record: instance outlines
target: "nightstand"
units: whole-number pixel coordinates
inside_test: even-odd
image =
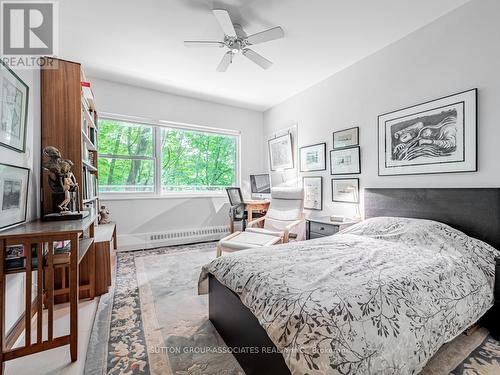
[[[329,216],[313,218],[306,218],[306,240],[320,238],[332,235],[336,233],[340,230],[352,225],[356,224],[358,221],[351,220],[342,222],[336,222],[332,221]]]

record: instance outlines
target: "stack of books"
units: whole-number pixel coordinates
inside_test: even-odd
[[[6,270],[23,269],[26,267],[26,256],[23,245],[17,245],[13,246],[9,246],[6,248],[5,259],[5,264]],[[37,245],[33,244],[31,248],[32,266],[33,269],[38,267],[38,260]],[[45,260],[48,250],[46,245],[43,250],[43,256]]]
[[[53,263],[54,265],[61,264],[65,264],[70,262],[70,241],[59,241],[54,243],[54,252]]]
[[[5,266],[7,270],[15,269],[20,268],[24,268],[25,266],[24,248],[23,245],[18,245],[14,246],[8,246],[6,249],[5,262]]]

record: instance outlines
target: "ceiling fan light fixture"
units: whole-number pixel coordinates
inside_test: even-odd
[[[225,72],[232,62],[232,57],[236,54],[241,53],[250,60],[264,69],[268,69],[272,66],[272,62],[268,60],[254,51],[248,49],[247,47],[266,42],[282,38],[284,37],[284,30],[280,27],[276,27],[248,36],[239,24],[233,24],[229,14],[226,10],[220,9],[214,9],[213,13],[217,20],[224,34],[224,42],[209,42],[185,41],[186,47],[228,47],[228,51],[217,68],[217,72]]]

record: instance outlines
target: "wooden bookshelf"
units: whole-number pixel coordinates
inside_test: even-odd
[[[99,206],[98,191],[97,141],[98,137],[97,114],[95,103],[90,85],[79,63],[49,57],[45,57],[46,62],[41,69],[42,138],[41,147],[54,146],[61,152],[63,158],[71,160],[74,164],[72,170],[79,187],[79,206],[86,210],[94,209],[98,211]],[[42,169],[42,188],[41,197],[42,216],[54,212],[54,206],[52,194],[48,181],[48,176]]]

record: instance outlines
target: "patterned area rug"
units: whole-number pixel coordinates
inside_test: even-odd
[[[197,295],[197,282],[201,267],[215,257],[215,242],[194,245],[170,247],[151,250],[118,253],[116,276],[113,289],[100,300],[89,345],[85,369],[85,375],[118,374],[128,374],[203,375],[207,374],[240,375],[244,373],[208,319],[208,297]],[[420,375],[487,375],[500,374],[500,343],[492,339],[484,329],[478,329],[468,335],[463,334],[442,348]]]

